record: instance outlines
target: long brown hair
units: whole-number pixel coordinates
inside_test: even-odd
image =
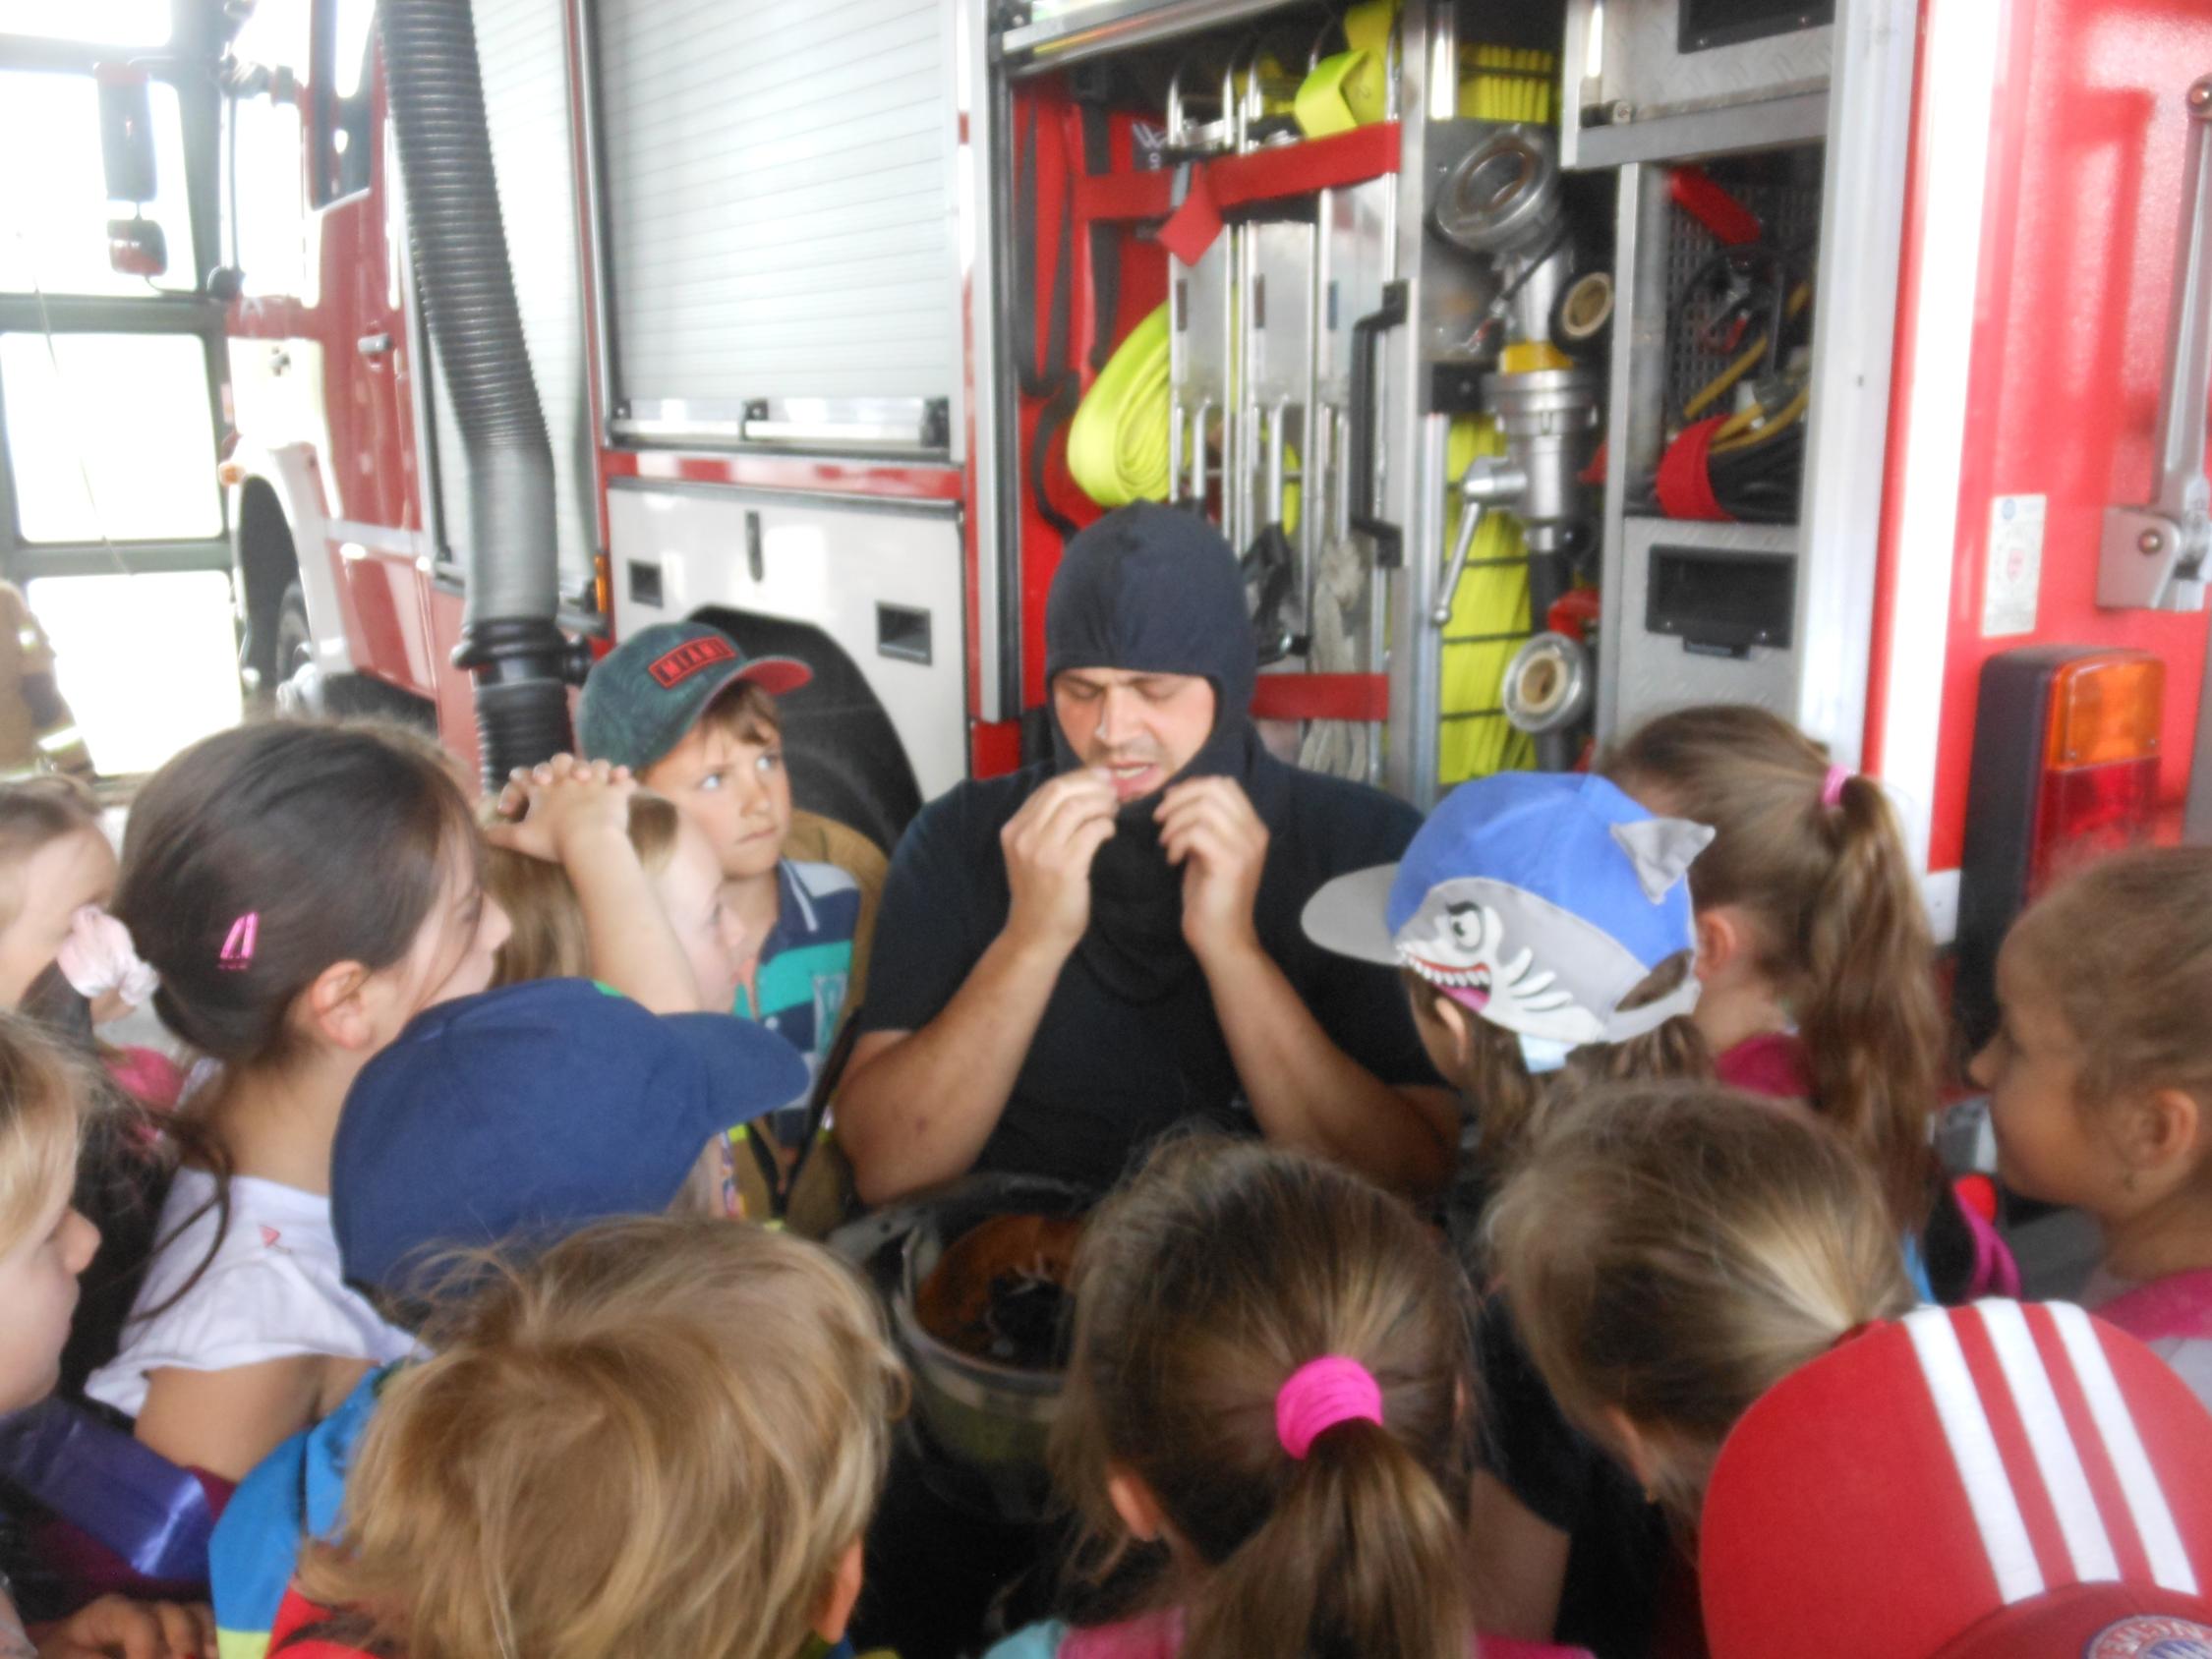
[[[1874,1164],[1899,1230],[1917,1230],[1927,1220],[1937,1171],[1927,1135],[1946,1067],[1947,1038],[1935,981],[1934,946],[1911,860],[1889,801],[1874,780],[1854,775],[1844,780],[1833,806],[1824,799],[1831,763],[1824,749],[1784,720],[1756,707],[1731,705],[1692,708],[1657,717],[1624,740],[1605,760],[1603,771],[1628,792],[1715,828],[1717,837],[1690,868],[1691,894],[1699,910],[1732,904],[1749,913],[1756,964],[1793,1015],[1805,1048],[1815,1105]]]
[[[778,1659],[799,1652],[844,1552],[860,1538],[881,1488],[905,1383],[876,1299],[846,1263],[793,1236],[720,1221],[643,1218],[606,1222],[579,1231],[520,1267],[478,1256],[470,1294],[428,1328],[437,1357],[401,1372],[386,1387],[348,1477],[339,1536],[307,1552],[299,1577],[313,1600],[362,1616],[367,1640],[419,1659],[597,1659],[611,1654]]]
[[[1132,1470],[1155,1496],[1187,1556],[1185,1659],[1240,1659],[1257,1653],[1466,1659],[1474,1633],[1459,1563],[1472,1429],[1468,1292],[1445,1248],[1402,1202],[1329,1163],[1261,1144],[1195,1137],[1170,1143],[1089,1220],[1076,1259],[1076,1344],[1054,1445],[1056,1474],[1100,1540],[1129,1542],[1106,1495],[1110,1467]],[[1299,1460],[1278,1440],[1274,1402],[1285,1381],[1306,1362],[1333,1354],[1357,1359],[1381,1385],[1383,1424],[1355,1419],[1324,1431]]]
[[[1902,1314],[1913,1304],[1888,1209],[1870,1169],[1834,1128],[1798,1108],[1709,1085],[1644,1083],[1593,1089],[1548,1112],[1487,1218],[1491,1253],[1519,1334],[1560,1408],[1601,1444],[1611,1440],[1606,1413],[1617,1410],[1668,1456],[1658,1493],[1680,1519],[1694,1520],[1706,1474],[1729,1428],[1761,1394],[1860,1323]]]

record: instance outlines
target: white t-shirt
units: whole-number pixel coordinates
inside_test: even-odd
[[[385,1363],[405,1357],[415,1348],[413,1336],[385,1322],[364,1297],[343,1284],[328,1198],[251,1176],[232,1177],[229,1225],[205,1271],[183,1298],[147,1320],[138,1320],[138,1311],[169,1301],[205,1259],[217,1228],[213,1177],[190,1168],[177,1173],[155,1236],[168,1242],[153,1256],[115,1359],[90,1375],[87,1395],[135,1417],[144,1405],[149,1372],[164,1368],[216,1372],[286,1356],[317,1354]],[[185,1218],[204,1206],[208,1208],[172,1239],[169,1235]]]

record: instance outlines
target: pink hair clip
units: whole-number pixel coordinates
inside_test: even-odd
[[[1384,1420],[1381,1389],[1372,1374],[1355,1358],[1333,1355],[1311,1360],[1292,1373],[1279,1390],[1276,1400],[1276,1421],[1279,1443],[1292,1459],[1303,1461],[1315,1439],[1323,1432],[1346,1421],[1365,1420],[1380,1425]]]
[[[233,922],[219,953],[219,966],[224,970],[243,971],[250,967],[258,942],[259,912],[248,912],[241,915]]]
[[[1834,808],[1839,804],[1844,786],[1855,774],[1850,768],[1840,765],[1832,765],[1827,772],[1821,794],[1822,805],[1827,808]]]

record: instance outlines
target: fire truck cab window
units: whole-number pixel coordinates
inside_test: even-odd
[[[283,295],[316,304],[319,261],[307,259],[306,192],[301,161],[305,97],[262,94],[230,100],[225,118],[231,123],[228,157],[230,262],[244,272],[244,292],[258,296]],[[312,58],[311,0],[262,0],[236,39],[235,53],[242,62],[288,74],[300,86],[309,84]]]
[[[159,47],[169,41],[172,29],[171,0],[72,0],[67,6],[53,6],[49,0],[0,0],[0,33],[72,41],[100,46]]]
[[[192,291],[199,266],[189,207],[183,120],[176,86],[156,79],[147,88],[154,140],[155,198],[144,203],[109,201],[100,156],[98,95],[92,76],[0,68],[0,153],[16,159],[37,155],[39,165],[11,165],[0,178],[0,293],[129,297]],[[168,271],[158,280],[116,272],[109,263],[107,221],[136,213],[159,226],[167,244]]]
[[[367,190],[371,177],[371,90],[370,55],[375,42],[373,0],[320,0],[316,16],[313,79],[317,134],[316,205],[320,206]]]

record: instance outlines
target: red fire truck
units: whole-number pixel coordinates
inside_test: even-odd
[[[2202,671],[2207,373],[2212,373],[2212,18],[2200,0],[786,0],[735,8],[664,0],[473,0],[497,210],[550,449],[558,621],[593,645],[665,617],[709,617],[752,650],[799,654],[820,678],[789,710],[800,799],[888,838],[927,794],[1015,765],[1037,737],[1043,599],[1067,533],[1126,495],[1172,496],[1216,519],[1246,561],[1266,660],[1259,712],[1308,763],[1373,778],[1417,800],[1498,765],[1575,765],[1589,741],[1683,701],[1754,700],[1787,715],[1892,787],[1926,862],[1930,908],[1947,937],[1979,866],[2011,896],[2067,838],[2130,835],[2183,812]],[[393,135],[395,62],[368,0],[267,0],[233,9],[222,77],[227,483],[250,674],[319,697],[408,701],[473,753],[471,675],[456,665],[483,457],[457,418]]]

